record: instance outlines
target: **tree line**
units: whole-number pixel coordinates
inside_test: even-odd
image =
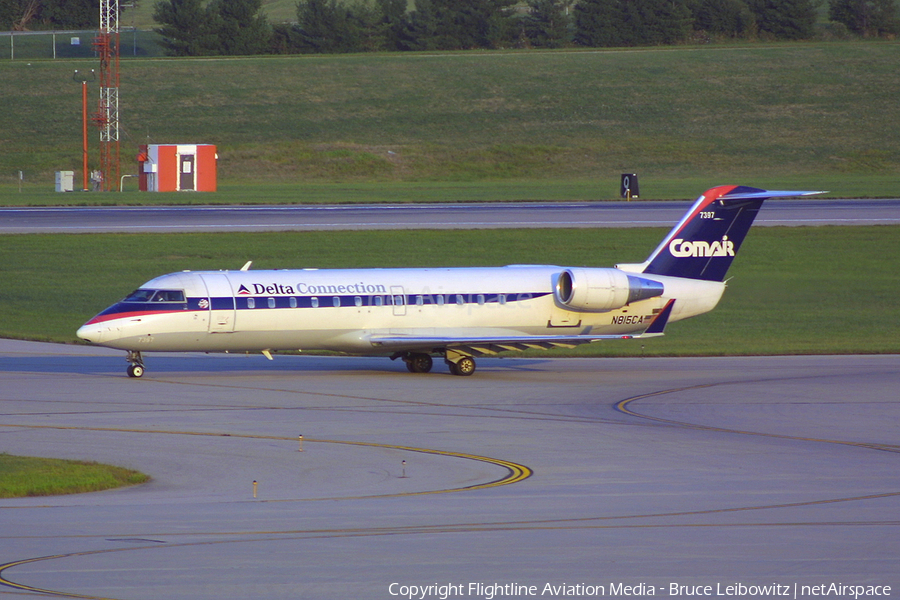
[[[154,14],[169,52],[174,55],[332,53],[384,51],[487,49],[521,47],[559,48],[564,47],[618,47],[660,45],[733,38],[787,40],[811,39],[816,36],[817,8],[821,0],[416,0],[414,10],[407,10],[408,0],[300,0],[297,4],[297,23],[268,25],[260,14],[261,0],[213,0],[204,7],[201,0],[158,0]],[[900,33],[900,11],[897,0],[829,0],[829,17],[842,31],[862,36],[892,37]]]
[[[0,30],[17,31],[55,29],[59,30],[96,29],[99,24],[99,0],[0,0]]]
[[[236,55],[386,51],[484,49],[522,47],[618,47],[660,45],[734,38],[786,40],[810,39],[816,36],[817,8],[821,0],[416,0],[414,10],[408,10],[408,0],[298,0],[296,23],[270,24],[261,12],[261,0],[157,0],[153,14],[167,54],[179,56]],[[0,28],[12,30],[96,28],[100,0],[0,0]],[[893,37],[900,33],[900,11],[897,0],[827,0],[830,24],[851,34],[867,37]]]

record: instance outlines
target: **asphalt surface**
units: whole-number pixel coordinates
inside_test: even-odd
[[[442,367],[427,375],[408,374],[401,363],[378,358],[206,355],[149,355],[144,379],[127,379],[122,353],[105,349],[0,340],[0,452],[93,460],[137,468],[154,478],[140,487],[73,496],[0,500],[0,597],[38,597],[37,592],[69,597],[122,599],[370,598],[511,597],[590,597],[634,595],[746,597],[863,598],[900,594],[900,403],[900,356],[852,356],[647,359],[482,359],[473,378],[452,377]]]
[[[46,207],[0,208],[0,233],[188,232],[205,231],[279,231],[424,228],[443,229],[569,227],[585,228],[606,227],[670,227],[681,219],[692,202],[636,202],[411,204],[254,206],[82,207]],[[839,200],[794,199],[766,201],[755,223],[766,226],[870,225],[900,223],[900,199],[870,200]]]

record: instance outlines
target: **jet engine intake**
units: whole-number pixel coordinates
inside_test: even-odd
[[[612,268],[567,268],[559,274],[554,291],[556,301],[572,310],[591,312],[614,310],[634,302],[660,296],[664,293],[663,283],[634,275]]]

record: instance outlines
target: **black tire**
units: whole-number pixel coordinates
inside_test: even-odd
[[[450,370],[452,374],[462,376],[470,376],[476,371],[476,364],[474,358],[468,356],[464,356],[459,361],[450,364]]]
[[[410,372],[417,373],[426,373],[430,372],[433,366],[433,360],[430,355],[422,353],[412,353],[407,359],[407,367]]]

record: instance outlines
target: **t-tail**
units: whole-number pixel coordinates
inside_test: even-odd
[[[639,265],[618,265],[622,269],[650,274],[711,281],[724,281],[727,272],[764,201],[770,198],[794,197],[823,193],[816,191],[770,191],[744,186],[727,185],[711,188],[701,195],[683,218],[665,238],[645,262]]]

